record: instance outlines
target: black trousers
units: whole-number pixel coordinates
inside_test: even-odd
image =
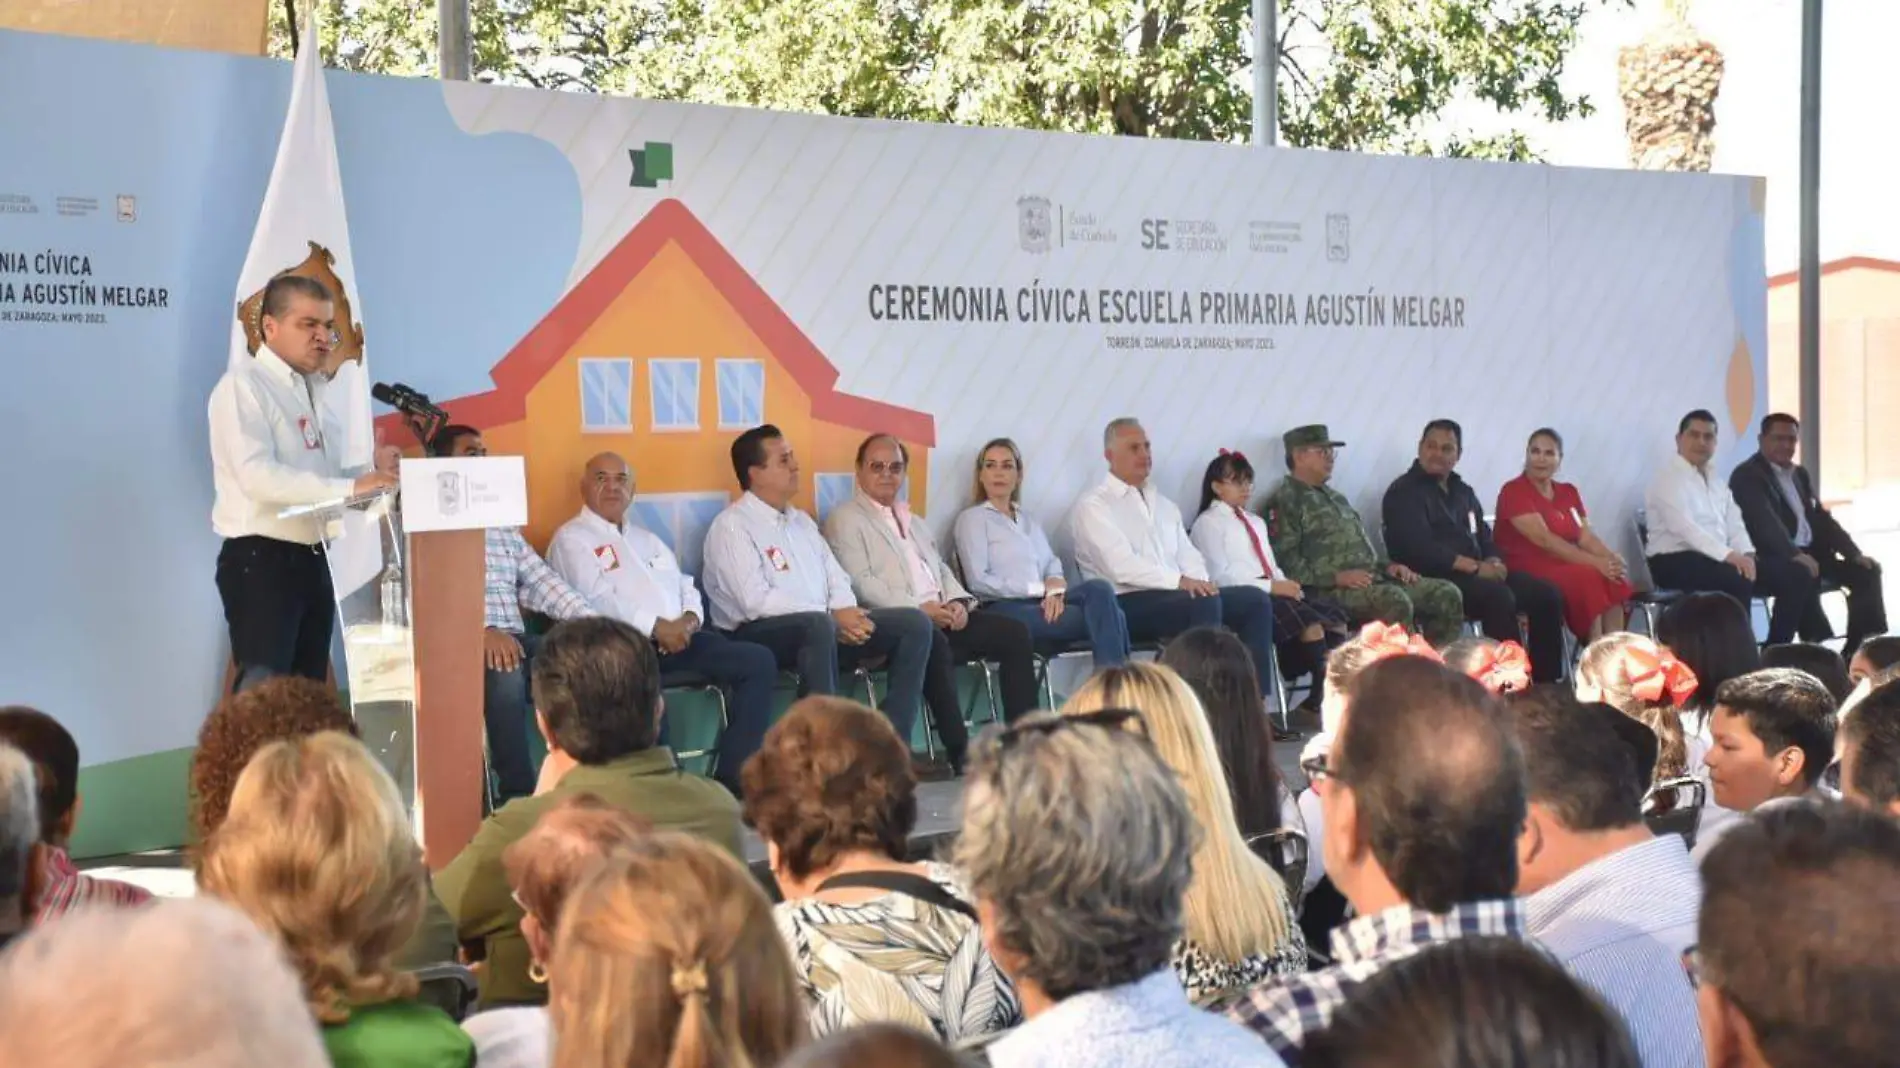
[[[967,747],[967,734],[955,678],[956,664],[985,660],[997,663],[1003,716],[1008,723],[1035,709],[1038,699],[1033,637],[1027,624],[997,613],[971,612],[965,627],[957,632],[935,627],[924,685],[924,698],[929,713],[951,759],[960,766]]]
[[[1485,636],[1498,642],[1519,640],[1519,613],[1528,621],[1528,653],[1535,683],[1555,682],[1564,676],[1564,601],[1560,590],[1549,582],[1526,573],[1509,572],[1503,582],[1468,574],[1438,575],[1457,586],[1463,595],[1466,618],[1479,623]]]
[[[1690,550],[1649,557],[1652,579],[1659,587],[1694,592],[1725,592],[1747,608],[1753,597],[1773,598],[1767,644],[1792,643],[1805,626],[1812,627],[1818,619],[1823,633],[1813,634],[1816,640],[1825,636],[1826,624],[1819,605],[1816,579],[1791,559],[1757,557],[1757,576],[1753,584],[1730,564]]]
[[[1848,605],[1843,656],[1851,659],[1865,638],[1886,634],[1889,627],[1884,604],[1883,575],[1879,569],[1866,567],[1857,562],[1837,557],[1818,557],[1822,578],[1840,585],[1846,593]],[[1816,612],[1826,636],[1831,636],[1831,628],[1820,611],[1817,597]],[[1804,625],[1803,639],[1819,641],[1820,637],[1810,638]]]
[[[228,626],[233,662],[237,665],[235,691],[242,691],[272,676],[295,675],[322,681],[328,674],[336,608],[327,560],[321,547],[256,536],[226,539],[217,558],[216,580]]]

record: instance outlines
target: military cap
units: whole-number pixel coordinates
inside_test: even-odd
[[[1346,443],[1332,439],[1327,427],[1321,424],[1296,427],[1284,433],[1283,440],[1285,449],[1289,451],[1299,448],[1316,446],[1343,447]]]

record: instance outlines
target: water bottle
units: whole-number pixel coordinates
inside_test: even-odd
[[[392,563],[383,572],[380,582],[380,593],[382,620],[385,629],[394,629],[406,626],[406,608],[402,570],[399,565]]]

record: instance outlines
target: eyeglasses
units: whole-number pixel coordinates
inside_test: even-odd
[[[1299,766],[1311,785],[1325,780],[1342,781],[1336,771],[1329,766],[1329,754],[1322,753],[1300,761]]]
[[[1692,988],[1700,988],[1703,980],[1702,961],[1699,952],[1699,945],[1691,945],[1681,952],[1680,959],[1682,968]]]
[[[1030,736],[1046,736],[1065,729],[1089,726],[1111,729],[1121,729],[1132,723],[1136,733],[1145,738],[1147,734],[1145,720],[1137,710],[1124,708],[1110,708],[1091,712],[1055,716],[1050,718],[1018,723],[1005,727],[998,736],[999,748],[1007,748]]]
[[[866,469],[873,475],[881,476],[885,475],[902,476],[908,467],[905,461],[897,461],[888,463],[873,461],[866,465]]]

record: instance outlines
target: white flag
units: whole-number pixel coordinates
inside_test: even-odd
[[[237,287],[238,312],[234,318],[230,362],[234,369],[253,357],[261,341],[259,319],[262,291],[272,278],[286,271],[318,280],[330,291],[335,305],[337,338],[332,356],[339,361],[319,412],[325,450],[346,471],[367,470],[373,461],[375,446],[367,372],[340,170],[318,43],[316,5],[312,5],[300,38],[288,111],[262,208]],[[348,512],[329,559],[336,594],[340,600],[370,581],[382,570],[382,545],[375,521],[362,513]]]
[[[373,460],[374,438],[366,364],[345,207],[331,115],[318,48],[315,4],[301,34],[288,112],[263,205],[237,287],[240,312],[233,322],[231,361],[233,368],[252,358],[258,344],[258,299],[270,278],[287,271],[319,280],[330,290],[335,301],[338,338],[334,354],[342,359],[326,395],[323,419],[327,448],[345,469],[366,469]]]

